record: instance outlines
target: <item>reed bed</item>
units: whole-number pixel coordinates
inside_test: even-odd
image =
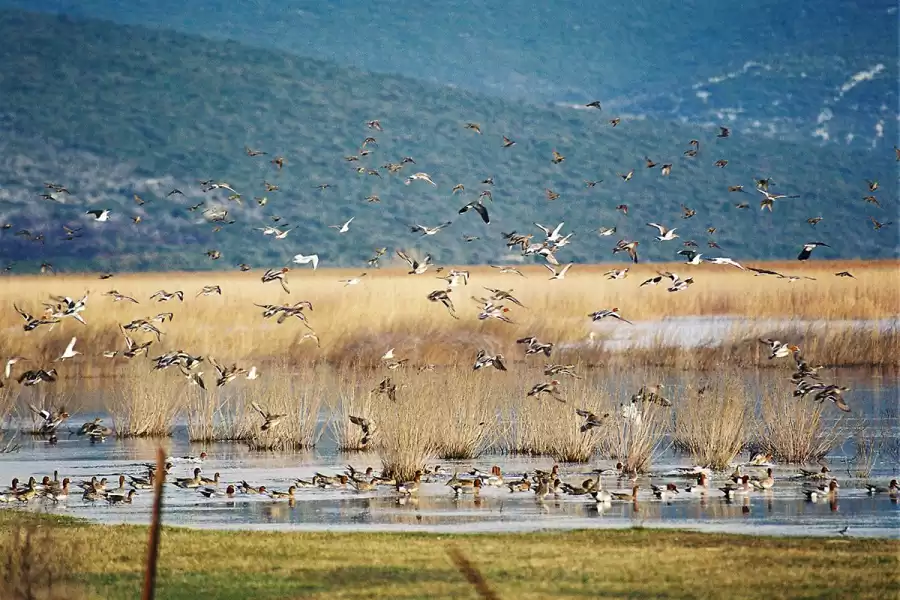
[[[623,473],[640,474],[648,472],[654,455],[659,451],[670,428],[670,410],[655,403],[638,402],[625,405],[615,414],[611,431],[612,440],[608,443],[612,451],[610,458],[617,458],[623,465]]]
[[[590,460],[604,441],[610,438],[611,417],[615,410],[611,394],[603,379],[591,374],[582,379],[565,378],[561,383],[564,403],[547,397],[539,398],[529,398],[525,396],[527,389],[519,388],[516,401],[509,405],[505,412],[505,420],[509,423],[502,449],[506,452],[539,456],[549,456],[560,462],[586,463]],[[605,415],[609,415],[601,426],[581,431],[585,419],[577,415],[576,408],[594,413],[602,420]],[[538,369],[529,373],[529,382],[547,379]],[[577,366],[576,371],[583,370],[583,366]]]
[[[328,394],[333,393],[334,383],[328,372],[323,369],[309,369],[294,373],[282,365],[268,371],[265,377],[246,387],[242,399],[247,403],[246,410],[253,410],[249,405],[254,402],[269,414],[285,415],[277,424],[266,430],[261,430],[264,420],[259,413],[253,413],[254,425],[246,442],[251,450],[298,450],[314,448],[325,430],[318,417]]]
[[[458,367],[447,372],[429,373],[424,377],[413,377],[403,392],[403,397],[418,401],[429,398],[432,405],[430,418],[440,424],[436,432],[436,453],[439,458],[462,460],[476,458],[493,446],[501,434],[500,406],[509,399],[509,386],[510,374],[498,372],[478,373],[467,367]]]
[[[869,421],[863,420],[855,427],[851,437],[854,448],[854,455],[848,459],[848,474],[855,477],[868,478],[872,471],[881,451],[884,441],[879,432]]]
[[[428,274],[414,277],[393,269],[371,272],[363,285],[346,288],[337,281],[349,272],[329,269],[290,272],[291,295],[276,286],[261,283],[258,271],[119,275],[105,282],[91,275],[28,276],[10,278],[0,293],[0,303],[37,314],[50,295],[79,296],[88,291],[87,327],[69,319],[51,329],[21,332],[21,321],[14,311],[0,312],[0,329],[15,332],[0,339],[0,356],[23,355],[42,365],[57,357],[72,336],[79,337],[79,347],[90,349],[87,355],[67,362],[60,376],[94,377],[122,372],[125,359],[103,357],[101,351],[125,347],[117,325],[171,310],[175,320],[159,325],[165,335],[150,350],[180,348],[198,354],[230,355],[235,360],[322,360],[338,364],[374,364],[388,346],[403,348],[414,361],[450,364],[484,346],[507,353],[516,338],[528,333],[563,343],[587,342],[591,333],[599,334],[585,315],[602,307],[625,306],[625,317],[638,322],[666,317],[730,315],[749,318],[798,318],[822,320],[896,318],[900,297],[900,273],[897,262],[896,261],[765,265],[792,274],[814,276],[817,280],[792,282],[713,265],[634,265],[628,279],[610,282],[602,276],[608,265],[576,265],[564,281],[548,283],[542,267],[522,267],[527,278],[498,274],[495,270],[472,266],[470,285],[451,292],[461,320],[453,320],[440,305],[426,301],[425,295],[443,285]],[[845,364],[898,365],[898,333],[840,330],[842,334],[817,333],[823,361]],[[482,286],[512,290],[527,308],[513,306],[509,315],[516,325],[475,319],[477,308],[469,297],[487,295]],[[315,309],[306,313],[321,342],[321,349],[311,340],[300,341],[308,330],[295,318],[280,324],[263,318],[254,303],[289,303],[301,299],[311,300]],[[657,288],[638,288],[641,279],[670,268],[682,274],[688,269],[697,283],[684,293],[671,294]],[[185,291],[185,302],[151,303],[149,296],[160,289]],[[112,288],[136,298],[141,303],[115,302],[101,295]],[[195,296],[202,285],[221,284],[223,296]],[[857,279],[836,278],[833,272],[851,269]],[[675,353],[669,352],[665,362],[678,362]],[[136,339],[154,339],[146,334],[135,334]],[[648,352],[646,360],[663,361]]]
[[[113,421],[113,428],[118,437],[167,437],[171,435],[177,418],[189,397],[194,393],[185,379],[166,372],[147,373],[140,365],[132,364],[121,378],[116,380],[112,390],[104,394],[106,409]]]
[[[831,449],[836,446],[843,437],[842,428],[844,417],[840,417],[831,424],[827,424],[823,416],[824,411],[830,407],[825,404],[814,401],[810,398],[794,399],[788,385],[781,382],[770,382],[764,385],[760,405],[754,444],[763,451],[769,453],[780,462],[799,464],[813,463],[822,460]]]
[[[694,463],[718,471],[726,469],[747,444],[752,420],[752,391],[747,388],[736,375],[727,373],[696,385],[688,387],[684,395],[676,405],[673,433],[673,446],[690,454]]]
[[[339,450],[344,451],[368,451],[373,449],[377,442],[378,430],[373,407],[375,399],[360,376],[360,371],[356,369],[342,369],[337,376],[337,392],[332,395],[329,410],[328,428]],[[370,421],[368,436],[360,425],[351,422],[351,416]]]
[[[18,450],[19,446],[16,442],[19,432],[10,429],[9,425],[17,404],[19,392],[10,387],[0,388],[0,454],[10,453]]]
[[[379,396],[373,404],[373,414],[380,433],[377,445],[377,450],[382,462],[382,472],[391,477],[401,480],[412,480],[418,470],[424,470],[427,463],[436,457],[439,449],[437,431],[441,425],[433,418],[432,411],[434,404],[423,397],[398,397],[396,403],[384,396]]]

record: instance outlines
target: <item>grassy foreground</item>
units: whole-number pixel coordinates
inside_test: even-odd
[[[450,560],[447,550],[455,545],[476,565],[501,598],[621,597],[836,598],[884,598],[885,590],[896,589],[900,575],[900,544],[897,540],[776,538],[636,529],[518,534],[455,535],[362,533],[257,533],[163,529],[157,598],[174,599],[206,597],[264,600],[279,598],[476,598],[476,594]],[[147,534],[145,526],[99,526],[72,519],[39,517],[29,525],[46,534],[56,556],[39,555],[39,560],[68,563],[73,582],[83,582],[88,597],[129,598],[139,597]],[[24,517],[17,513],[0,513],[0,555],[9,556],[13,527]]]

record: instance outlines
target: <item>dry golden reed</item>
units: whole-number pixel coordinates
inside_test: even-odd
[[[833,408],[830,404],[816,402],[809,396],[805,398],[793,398],[791,389],[787,383],[768,381],[763,386],[755,437],[755,446],[770,454],[779,462],[803,464],[819,461],[844,437],[842,432],[843,416],[829,424],[823,416],[824,411]]]
[[[754,394],[735,374],[723,373],[697,386],[693,386],[676,402],[673,433],[673,443],[675,447],[690,453],[694,464],[720,471],[729,467],[732,461],[743,449],[747,442],[753,414],[752,405]]]
[[[149,365],[132,363],[110,389],[103,394],[106,408],[112,419],[114,432],[120,437],[167,437],[171,435],[177,418],[188,399],[199,393],[199,389],[189,385],[184,378],[169,371],[147,373]]]
[[[522,267],[527,279],[482,267],[472,267],[470,283],[450,293],[461,319],[455,321],[440,304],[426,301],[426,294],[445,285],[430,273],[414,277],[397,270],[372,271],[361,286],[345,287],[338,280],[353,272],[329,269],[290,272],[291,295],[284,293],[280,286],[261,283],[258,271],[119,275],[104,282],[89,274],[10,277],[0,291],[0,302],[11,309],[13,303],[34,314],[40,312],[50,295],[89,296],[85,327],[69,318],[51,330],[45,327],[31,332],[22,332],[22,321],[12,309],[0,313],[0,328],[14,332],[0,339],[0,356],[25,355],[36,365],[46,365],[64,349],[70,337],[77,336],[86,355],[64,363],[61,377],[115,374],[128,359],[102,357],[102,351],[125,348],[118,324],[164,312],[174,312],[174,321],[159,325],[165,334],[149,351],[181,349],[197,354],[214,355],[230,361],[284,359],[374,364],[387,347],[403,347],[414,361],[448,364],[469,360],[479,346],[509,354],[516,337],[535,335],[561,343],[586,342],[592,330],[588,312],[618,306],[627,318],[640,322],[664,317],[729,315],[754,319],[871,319],[896,317],[900,303],[900,272],[896,261],[852,262],[765,263],[766,268],[817,278],[794,282],[716,265],[687,266],[682,264],[634,265],[627,279],[611,282],[602,275],[609,265],[575,265],[565,280],[549,282],[543,267]],[[865,333],[817,334],[823,359],[843,364],[896,365],[900,338],[894,333]],[[483,286],[511,290],[528,309],[509,304],[514,325],[476,319],[477,306],[470,298],[488,295]],[[303,337],[309,330],[294,317],[279,325],[275,319],[264,319],[257,304],[290,303],[309,299],[315,308],[305,312],[321,343]],[[691,274],[697,282],[688,291],[672,294],[658,287],[638,287],[641,280],[665,269]],[[184,291],[186,300],[159,303],[148,298],[159,289]],[[137,299],[141,303],[116,302],[102,293],[114,288]],[[196,296],[202,285],[221,284],[223,296]],[[833,273],[849,269],[857,279],[837,278]],[[155,339],[151,334],[133,334],[140,341]]]

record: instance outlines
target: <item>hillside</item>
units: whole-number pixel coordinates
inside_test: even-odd
[[[724,250],[711,253],[739,258],[791,258],[807,240],[826,241],[834,247],[816,250],[821,258],[889,257],[896,254],[897,225],[874,232],[868,214],[887,222],[897,213],[897,183],[893,152],[779,141],[741,130],[719,140],[716,129],[649,119],[624,119],[617,128],[607,124],[608,112],[539,107],[395,76],[371,74],[325,62],[238,44],[137,27],[4,10],[0,15],[0,65],[0,226],[0,257],[33,265],[47,259],[60,269],[110,269],[231,268],[240,261],[259,267],[281,265],[296,253],[318,253],[327,265],[362,266],[374,246],[430,251],[440,263],[481,263],[508,260],[500,231],[537,232],[531,221],[552,225],[566,220],[565,232],[577,233],[558,258],[581,262],[609,261],[611,248],[622,236],[640,240],[642,260],[673,260],[679,242],[656,243],[647,220],[678,227],[683,239],[695,239],[707,255],[706,240],[715,239]],[[456,209],[476,198],[486,177],[493,177],[490,226]],[[771,177],[775,193],[800,194],[801,198],[776,202],[774,213],[760,212],[754,179]],[[217,231],[188,207],[203,200],[209,205],[227,205],[235,222]],[[227,181],[244,196],[240,207],[219,191],[203,194],[197,180]],[[269,224],[273,214],[297,228],[278,242],[252,229]],[[63,184],[73,192],[62,204],[42,199],[45,181]],[[412,222],[432,226],[450,219],[454,225],[424,239],[407,229]],[[352,163],[345,161],[369,134],[378,138],[372,154]],[[881,209],[865,203],[866,179],[880,180]],[[84,210],[110,207],[113,217],[109,223],[91,223]],[[670,178],[644,167],[644,155],[673,166]],[[391,176],[381,166],[410,155],[417,161]],[[421,182],[404,185],[405,176],[417,171],[431,173],[437,187]],[[64,242],[63,224],[83,228],[81,238]],[[682,155],[693,137],[702,142],[696,159]],[[44,235],[43,243],[13,235],[23,229]],[[344,236],[327,227],[356,217]],[[596,236],[598,226],[617,226],[614,237]],[[694,219],[680,219],[682,202],[697,211]],[[356,174],[356,165],[379,170],[381,177]],[[283,154],[287,162],[280,172],[267,159]],[[223,252],[220,261],[209,261],[204,253],[212,247]],[[267,151],[270,155],[249,158],[244,146]],[[369,130],[364,123],[379,118],[385,132]],[[482,136],[463,127],[468,121],[481,124]],[[740,184],[751,193],[727,193],[727,186]],[[561,164],[550,163],[554,148],[566,157]],[[559,200],[547,202],[545,187],[560,193]],[[502,148],[503,134],[518,142],[512,148]],[[279,185],[279,191],[265,193],[264,180]],[[616,176],[634,168],[634,178],[627,182]],[[464,194],[450,194],[457,182],[466,185]],[[614,209],[619,203],[630,206],[627,217]],[[382,198],[378,205],[364,201],[372,193]],[[720,158],[730,161],[723,170],[712,165]],[[814,229],[805,219],[825,217]],[[147,202],[138,207],[131,195],[138,194]],[[269,200],[262,208],[252,198],[264,196]],[[582,181],[604,180],[589,190]],[[466,244],[463,233],[481,238]],[[174,187],[185,194],[165,197]],[[749,210],[733,207],[746,200]],[[706,227],[718,228],[709,239]]]

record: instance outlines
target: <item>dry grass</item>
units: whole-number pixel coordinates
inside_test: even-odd
[[[293,374],[284,364],[269,369],[265,377],[247,384],[241,398],[246,403],[245,410],[251,411],[250,402],[255,402],[264,410],[271,414],[286,415],[278,424],[264,431],[260,428],[264,421],[260,413],[252,412],[253,425],[247,443],[252,450],[297,450],[315,448],[324,430],[318,419],[327,396],[335,393],[333,381],[327,369],[305,370]]]
[[[378,427],[375,423],[368,439],[365,438],[362,428],[350,421],[350,416],[369,419],[374,423],[374,411],[373,406],[375,399],[364,382],[360,380],[361,371],[357,369],[343,369],[337,374],[338,386],[338,392],[332,396],[329,408],[330,414],[328,422],[329,430],[340,451],[367,451],[373,448],[378,435]]]
[[[676,404],[673,440],[675,446],[690,453],[695,464],[717,470],[725,470],[734,458],[745,447],[752,418],[752,391],[746,388],[737,376],[724,373],[692,388]]]
[[[431,418],[439,424],[436,434],[436,452],[439,458],[465,460],[477,457],[493,446],[501,433],[500,429],[499,408],[509,397],[508,390],[510,374],[495,372],[478,373],[467,367],[458,367],[447,372],[426,374],[411,378],[406,389],[402,393],[406,401],[429,402],[431,406]]]
[[[635,474],[645,473],[650,469],[652,458],[663,443],[670,426],[670,409],[654,403],[644,402],[626,405],[626,409],[633,407],[634,412],[618,411],[614,418],[609,445],[612,451],[610,456],[623,462],[623,472]]]
[[[185,399],[197,393],[184,379],[169,372],[161,372],[147,373],[144,369],[150,367],[132,363],[113,388],[104,394],[106,409],[111,417],[116,435],[120,437],[167,437],[171,435],[177,417],[185,404]]]
[[[0,328],[11,332],[0,339],[0,356],[23,354],[41,365],[58,356],[73,334],[90,355],[65,363],[64,375],[96,376],[119,371],[124,359],[104,359],[100,352],[123,347],[117,324],[167,311],[175,312],[175,321],[161,325],[164,340],[150,350],[181,348],[197,354],[229,355],[234,360],[278,358],[371,364],[391,345],[399,348],[414,361],[450,363],[469,358],[479,346],[507,352],[513,339],[527,333],[561,342],[585,340],[592,328],[587,313],[619,305],[628,319],[640,321],[676,316],[736,315],[751,318],[859,319],[896,317],[900,299],[900,277],[896,261],[823,263],[765,264],[769,268],[818,278],[794,283],[771,277],[757,277],[736,269],[711,265],[636,265],[625,281],[607,281],[602,275],[607,265],[576,265],[565,281],[549,282],[542,267],[523,267],[528,278],[499,274],[491,269],[473,266],[471,284],[452,292],[461,320],[453,320],[441,306],[425,301],[427,293],[444,285],[431,274],[408,276],[397,270],[372,271],[363,285],[346,288],[337,281],[349,272],[336,270],[291,272],[292,295],[275,286],[260,283],[259,273],[178,273],[120,275],[106,282],[89,275],[27,276],[6,279],[10,284],[0,289],[0,304],[11,308],[13,303],[36,314],[51,294],[76,295],[91,292],[86,313],[87,327],[68,319],[52,330],[21,331],[21,320],[11,309],[1,313]],[[819,335],[822,359],[841,364],[896,364],[900,337],[867,332],[839,334],[853,337],[852,344],[833,344],[839,340]],[[468,297],[485,295],[481,286],[511,289],[528,308],[512,307],[510,315],[517,325],[475,320],[476,306]],[[310,322],[323,341],[320,351],[312,341],[299,342],[307,329],[294,318],[280,325],[264,318],[254,303],[283,303],[311,299],[316,310],[307,311]],[[692,274],[698,282],[684,293],[671,294],[657,287],[638,288],[639,282],[663,268]],[[185,302],[151,303],[148,296],[160,289],[185,291]],[[113,288],[137,298],[142,304],[116,303],[100,294]],[[221,284],[224,296],[194,297],[203,284]],[[850,269],[856,280],[834,277],[833,272]]]
[[[842,438],[843,415],[830,425],[826,424],[823,414],[825,410],[834,410],[830,403],[821,403],[813,401],[810,397],[803,399],[793,398],[790,387],[784,382],[771,382],[764,384],[760,406],[760,411],[755,438],[755,446],[770,454],[779,462],[802,464],[820,461]]]
[[[590,372],[584,379],[565,378],[561,380],[561,392],[566,402],[562,403],[548,397],[530,398],[524,396],[532,384],[547,379],[539,369],[530,371],[517,382],[515,400],[507,405],[504,416],[509,425],[502,449],[509,453],[548,456],[559,462],[587,462],[610,435],[611,419],[607,419],[605,426],[582,432],[581,427],[586,420],[575,413],[576,408],[589,411],[601,416],[606,413],[614,414],[615,409],[605,380]],[[580,366],[575,370],[584,372]]]
[[[854,447],[854,455],[848,459],[848,474],[856,477],[865,478],[869,477],[881,451],[884,440],[874,426],[864,419],[856,426],[852,436]]]

